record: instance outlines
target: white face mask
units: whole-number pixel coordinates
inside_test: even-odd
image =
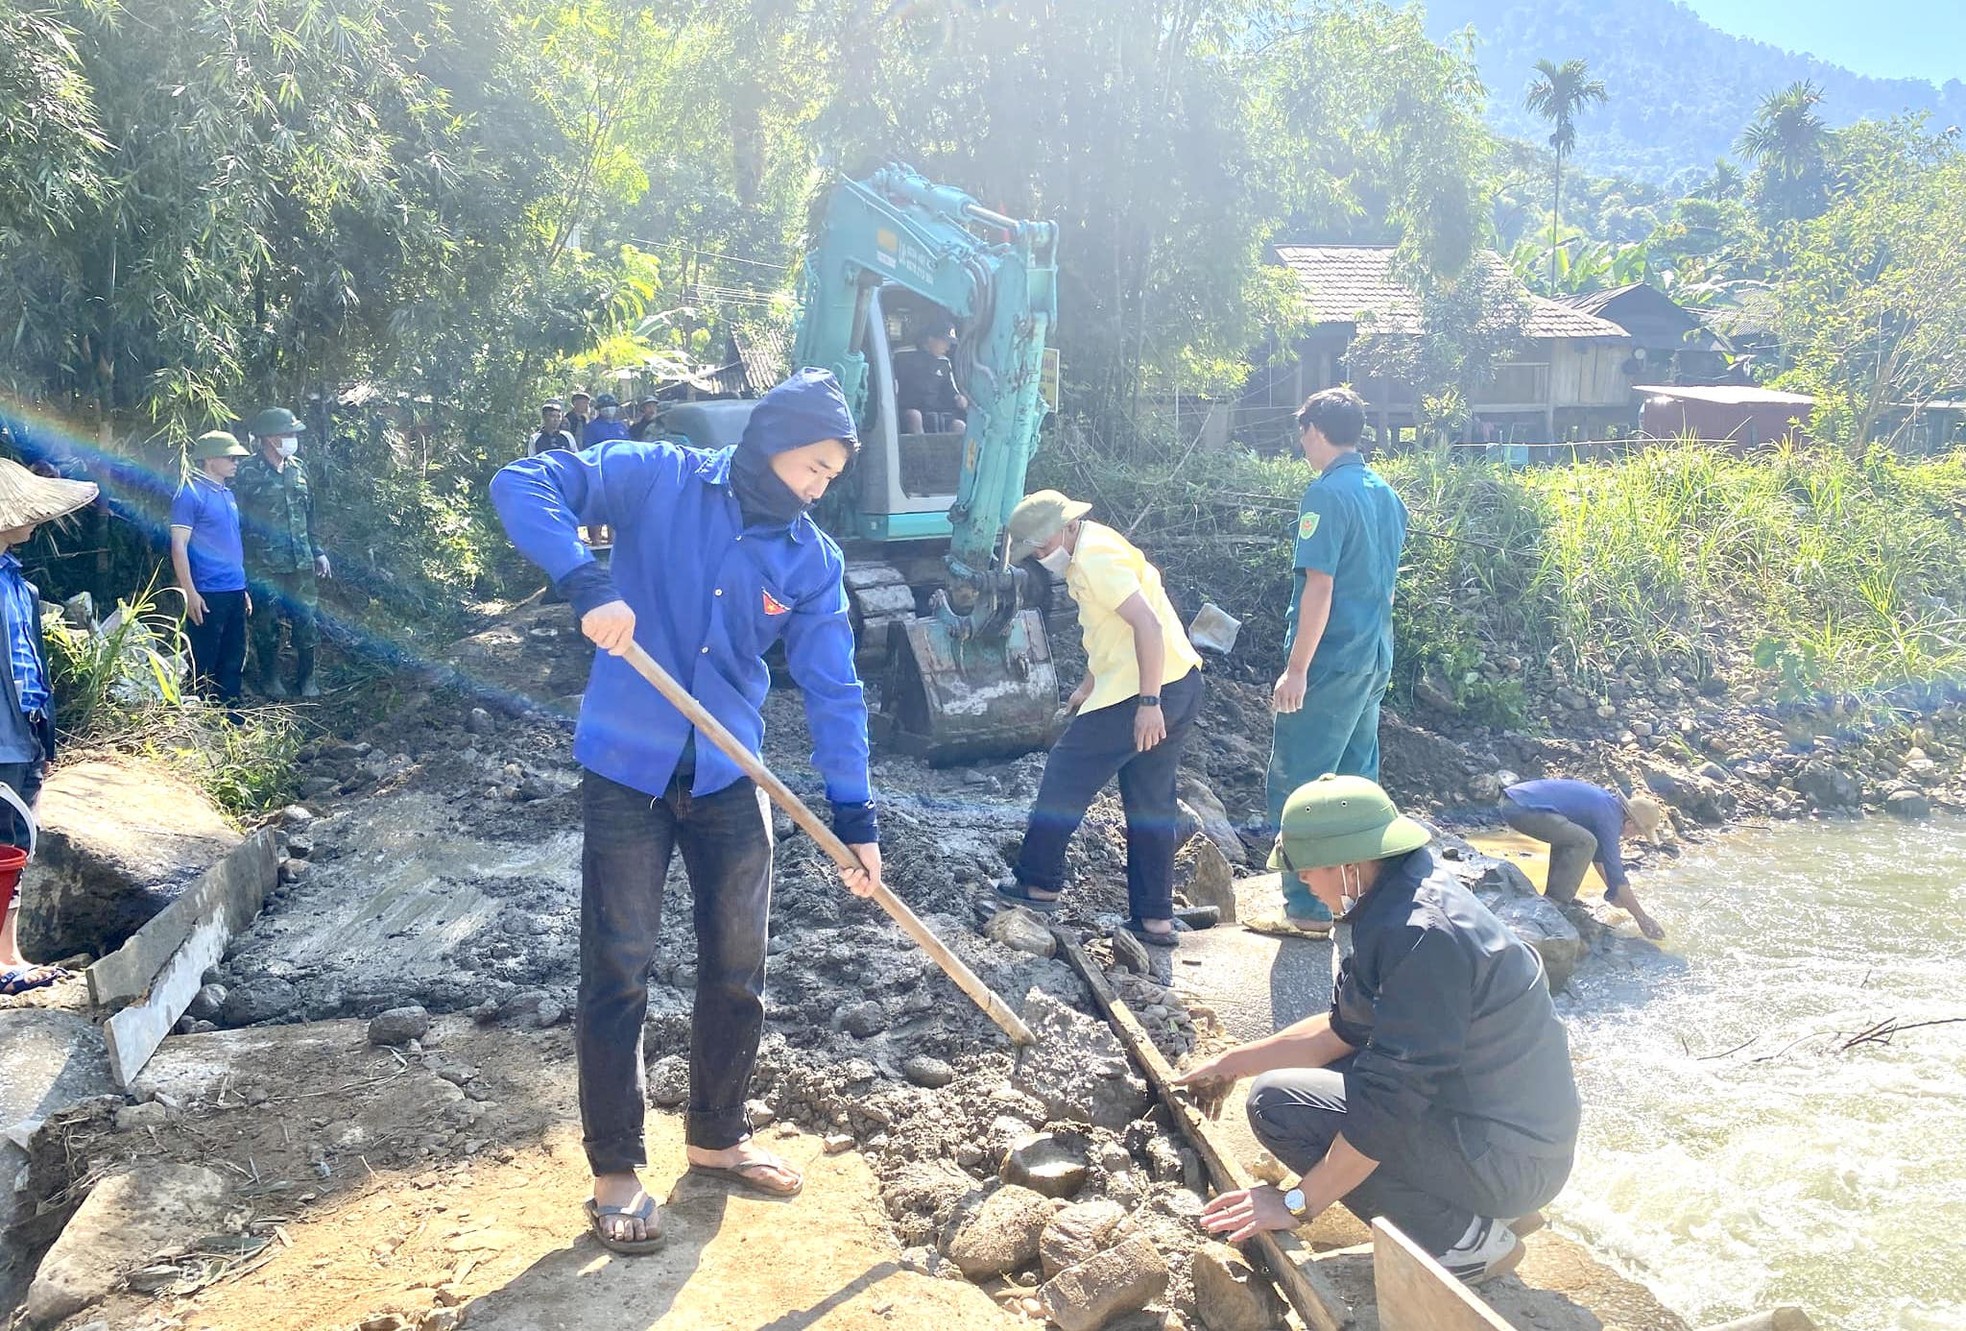
[[[1041,557],[1037,562],[1055,577],[1061,577],[1065,575],[1071,563],[1071,551],[1062,545]]]
[[[297,455],[298,439],[290,438],[283,438],[278,445],[278,451],[282,458],[291,459]]]
[[[1350,884],[1346,884],[1345,874],[1347,866],[1340,866],[1341,902],[1340,915],[1348,915],[1355,909],[1362,894],[1362,875],[1353,869]],[[1348,892],[1347,885],[1352,889]]]

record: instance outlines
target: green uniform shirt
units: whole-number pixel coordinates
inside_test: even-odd
[[[1392,658],[1392,609],[1397,572],[1407,526],[1406,508],[1396,493],[1353,451],[1341,453],[1304,491],[1296,531],[1293,592],[1287,614],[1287,642],[1294,642],[1306,570],[1318,570],[1334,578],[1329,619],[1312,659],[1312,674],[1390,669]]]
[[[241,460],[232,485],[240,513],[245,560],[248,570],[259,573],[285,573],[311,569],[321,549],[313,533],[313,495],[300,460],[290,459],[277,471],[260,453]]]

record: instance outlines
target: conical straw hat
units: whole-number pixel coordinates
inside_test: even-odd
[[[0,458],[0,531],[55,520],[91,503],[99,493],[94,483],[43,477],[14,461]]]

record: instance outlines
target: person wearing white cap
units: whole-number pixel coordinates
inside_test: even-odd
[[[41,633],[38,589],[28,581],[12,548],[26,543],[39,525],[65,516],[93,502],[98,492],[95,484],[40,476],[16,462],[0,458],[0,632],[4,632],[8,665],[5,675],[4,703],[0,703],[0,780],[24,807],[32,809],[55,750],[56,735],[52,684]],[[0,889],[0,993],[11,994],[51,983],[67,974],[61,969],[27,963],[18,950],[14,882]],[[0,811],[6,830],[0,841],[21,848],[30,842],[29,830],[8,802]]]
[[[229,431],[213,430],[196,439],[190,454],[195,468],[173,498],[170,527],[171,557],[176,583],[185,602],[185,633],[190,645],[196,679],[228,707],[239,699],[247,644],[247,618],[251,611],[237,502],[227,484],[249,452]]]

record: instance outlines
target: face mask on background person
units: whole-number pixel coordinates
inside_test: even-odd
[[[298,447],[297,439],[290,437],[281,439],[278,446],[278,451],[283,458],[290,460],[296,456]]]
[[[1070,566],[1072,555],[1068,548],[1062,545],[1040,557],[1038,563],[1055,577],[1063,577]]]

